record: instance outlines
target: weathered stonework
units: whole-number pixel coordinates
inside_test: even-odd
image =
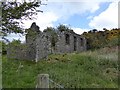
[[[33,23],[30,28],[25,32],[27,32],[26,37],[26,47],[25,49],[21,49],[21,51],[19,47],[16,47],[16,50],[15,49],[15,47],[11,46],[10,47],[8,50],[8,57],[12,58],[22,59],[31,60],[35,60],[36,62],[41,59],[46,57],[50,54],[55,54],[68,53],[77,52],[81,52],[86,50],[86,39],[83,37],[73,32],[72,30],[68,31],[58,31],[58,30],[55,32],[57,37],[54,39],[58,39],[57,40],[54,44],[52,42],[53,38],[51,33],[49,32],[42,32],[40,31],[38,26],[34,23]],[[14,56],[11,54],[13,54],[12,50],[13,48],[15,50],[14,54]],[[12,55],[12,57],[10,56]],[[20,58],[21,57],[23,58]]]
[[[55,52],[58,53],[71,53],[75,51],[78,52],[85,51],[86,49],[86,42],[85,38],[84,38],[77,34],[72,31],[68,32],[70,31],[65,31],[61,32],[58,32],[58,42],[56,44],[56,48],[57,48]]]

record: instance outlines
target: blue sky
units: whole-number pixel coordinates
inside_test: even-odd
[[[31,27],[29,26],[33,23],[31,22],[36,22],[36,23],[40,28],[41,32],[42,31],[47,27],[55,27],[59,25],[60,24],[64,24],[68,26],[73,29],[75,33],[81,34],[86,31],[88,31],[95,28],[99,30],[101,30],[104,28],[110,29],[113,28],[117,28],[118,26],[118,0],[99,0],[55,0],[50,0],[42,2],[47,4],[46,6],[44,5],[38,8],[39,9],[43,10],[43,13],[38,13],[38,15],[33,17],[36,17],[36,20],[23,20],[24,23],[23,26],[25,29]],[[10,34],[8,38],[11,40],[13,39],[11,38],[19,39],[23,41],[25,41],[25,37],[19,37],[19,35]]]
[[[91,17],[89,16],[94,17],[98,15],[102,12],[106,10],[110,4],[112,2],[104,2],[100,4],[100,8],[96,11],[97,12],[91,13],[88,11],[84,13],[79,15],[80,14],[75,14],[70,17],[70,18],[65,21],[62,21],[62,19],[55,22],[54,21],[54,26],[56,26],[60,24],[58,23],[63,23],[67,24],[71,26],[82,28],[84,29],[85,28],[90,28],[88,24],[89,24],[90,20],[88,17]],[[79,3],[81,3],[80,1]]]

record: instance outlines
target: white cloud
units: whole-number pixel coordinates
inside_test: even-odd
[[[118,1],[120,0],[44,0],[42,1],[51,2],[107,2]]]
[[[116,2],[112,2],[114,3],[111,3],[107,9],[97,16],[96,16],[90,21],[89,26],[92,28],[96,28],[101,29],[106,28],[110,29],[113,28],[117,28],[118,26],[118,3]]]
[[[93,16],[89,16],[88,18],[87,16],[87,20],[93,19]]]
[[[87,32],[91,29],[85,29],[73,27],[74,28],[72,28],[74,32],[78,34],[82,34],[83,32]]]
[[[4,37],[10,41],[10,43],[13,39],[17,40],[21,40],[21,42],[24,42],[25,40],[25,36],[24,36],[20,34],[16,34],[12,33],[10,34],[6,37]]]
[[[37,14],[36,19],[32,20],[26,20],[22,21],[24,22],[24,28],[30,28],[30,27],[33,22],[37,22],[36,23],[40,28],[41,32],[42,31],[48,26],[53,26],[53,22],[57,21],[58,18],[56,14],[55,16],[55,13],[51,12],[45,12],[43,13],[38,13],[38,16]]]
[[[23,23],[24,28],[29,28],[31,26],[32,22],[36,22],[36,23],[40,28],[41,31],[43,31],[43,29],[47,28],[45,27],[53,26],[53,23],[60,20],[61,21],[65,21],[69,19],[72,15],[77,14],[82,14],[88,11],[91,13],[93,13],[97,10],[99,9],[99,4],[101,3],[97,2],[90,2],[88,3],[83,1],[85,0],[80,1],[82,2],[73,1],[75,2],[64,2],[66,1],[59,2],[53,1],[55,2],[50,2],[48,1],[46,6],[44,6],[44,5],[39,8],[45,12],[42,13],[38,13],[37,17],[36,18],[38,19],[34,20],[24,20],[24,25]]]
[[[70,16],[77,14],[79,15],[84,13],[87,12],[93,13],[101,7],[99,7],[100,3],[101,2],[88,2],[90,3],[86,2],[84,2],[83,0],[80,2],[74,2],[76,1],[72,2],[63,2],[65,1],[61,2],[49,2],[47,6],[46,7],[46,11],[49,11],[47,12],[51,11],[55,13],[59,18],[60,19],[61,19],[64,20],[62,19],[66,20],[70,18],[68,17],[72,17]]]
[[[53,25],[54,22],[58,21],[58,20],[61,20],[61,21],[68,20],[72,15],[74,15],[74,14],[79,14],[79,15],[85,13],[85,12],[93,13],[100,8],[100,4],[101,2],[105,2],[105,0],[100,0],[98,1],[98,0],[91,0],[90,2],[89,0],[48,0],[48,1],[46,1],[47,4],[46,6],[42,6],[39,8],[44,11],[43,13],[40,13],[37,15],[37,17],[36,17],[37,19],[36,20],[24,20],[24,23],[23,26],[24,26],[24,28],[29,28],[31,26],[32,22],[36,22],[37,25],[40,27],[40,30],[42,30],[43,31],[43,29],[45,29],[46,27],[53,26],[56,27]],[[108,14],[107,15],[105,15],[106,17],[104,17],[103,21],[101,23],[97,22],[100,21],[101,19],[99,19],[97,16],[92,19],[92,21],[90,22],[90,24],[89,24],[91,27],[95,27],[96,24],[98,26],[99,24],[102,25],[102,23],[103,21],[105,21],[105,18],[108,17]],[[83,33],[84,31],[89,31],[87,29],[74,28],[74,31],[79,34]],[[110,22],[110,21],[108,21],[109,20],[109,17],[108,20],[106,20],[106,21]],[[102,18],[104,15],[102,15],[102,16],[100,15]],[[109,11],[110,14],[111,10]],[[107,2],[108,0],[106,0]],[[113,1],[113,0],[110,0]],[[88,18],[89,19],[90,17]],[[110,17],[111,20],[111,17]],[[117,11],[115,10],[115,11]],[[116,20],[116,19],[114,21]],[[104,25],[106,25],[104,24]],[[115,18],[115,17],[114,17]],[[97,24],[98,23],[98,24]],[[111,23],[110,23],[111,24]],[[113,24],[112,24],[113,25]]]
[[[82,1],[78,2],[79,0],[75,0],[74,2],[70,2],[73,0],[70,0],[68,3],[67,0],[64,0],[63,2],[63,0],[59,2],[57,2],[54,0],[54,2],[51,2],[51,0],[46,1],[47,5],[45,7],[44,5],[39,8],[44,11],[43,13],[39,13],[37,16],[37,20],[27,20],[23,22],[26,24],[22,25],[25,27],[23,28],[29,28],[32,23],[32,22],[36,22],[39,27],[40,25],[41,30],[45,29],[48,26],[53,26],[53,23],[60,20],[61,21],[65,21],[69,19],[72,15],[79,14],[79,15],[84,13],[87,12],[93,13],[101,7],[99,7],[100,3],[101,2],[88,2],[90,3],[83,1],[85,0],[81,0]]]

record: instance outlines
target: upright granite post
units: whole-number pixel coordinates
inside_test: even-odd
[[[45,89],[49,88],[49,75],[47,74],[39,74],[38,76],[38,80],[36,88],[47,88]]]

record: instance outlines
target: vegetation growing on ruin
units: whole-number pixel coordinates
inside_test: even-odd
[[[51,47],[55,49],[55,46],[58,40],[58,38],[55,28],[50,27],[48,27],[45,29],[44,30],[43,32],[49,33],[48,34],[47,38],[46,36],[47,40],[49,36],[51,43]]]

